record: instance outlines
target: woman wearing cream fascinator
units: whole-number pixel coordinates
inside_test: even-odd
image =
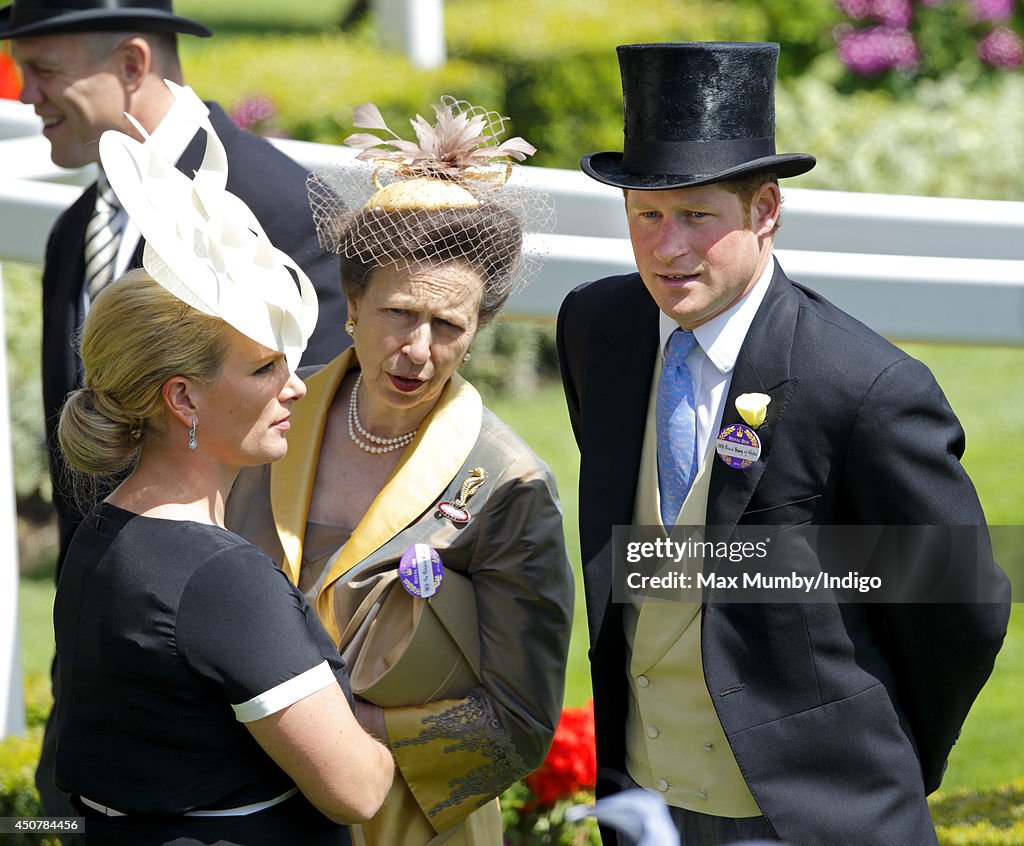
[[[354,347],[308,378],[309,395],[293,416],[292,449],[284,462],[241,474],[228,502],[228,525],[263,548],[310,599],[349,666],[360,722],[387,743],[397,762],[395,783],[380,814],[352,830],[354,841],[375,846],[503,843],[497,795],[542,762],[560,715],[573,604],[573,579],[565,551],[560,509],[552,473],[520,438],[483,406],[478,392],[457,373],[479,328],[497,315],[512,290],[537,268],[523,250],[524,230],[539,231],[552,222],[550,201],[517,187],[510,158],[521,160],[534,149],[519,137],[499,144],[504,119],[446,97],[435,109],[436,123],[413,120],[419,143],[404,141],[389,131],[375,106],[357,108],[356,125],[390,134],[387,141],[368,133],[349,138],[363,161],[310,178],[311,199],[324,246],[340,255]]]
[[[283,457],[293,404],[306,390],[293,370],[317,319],[316,299],[309,281],[286,255],[273,248],[244,203],[225,191],[227,159],[200,101],[187,99],[207,137],[206,159],[191,181],[145,144],[115,131],[104,134],[100,143],[102,165],[118,197],[146,239],[144,267],[109,285],[96,299],[86,319],[81,344],[85,386],[68,397],[58,435],[67,462],[90,477],[123,479],[90,513],[76,533],[63,568],[54,605],[56,645],[56,780],[83,814],[89,844],[342,844],[350,842],[343,824],[372,817],[393,778],[392,757],[355,722],[345,666],[303,597],[263,553],[223,527],[224,502],[238,469]],[[188,89],[176,89],[176,97],[195,98]]]

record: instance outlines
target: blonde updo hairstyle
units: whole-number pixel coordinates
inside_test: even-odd
[[[104,478],[123,475],[134,467],[148,439],[161,432],[166,413],[161,388],[170,377],[181,376],[205,383],[216,378],[224,362],[232,330],[224,321],[190,307],[154,281],[144,269],[134,270],[107,286],[90,306],[81,338],[81,357],[84,369],[84,386],[70,394],[62,411],[56,435],[67,464],[88,476]]]

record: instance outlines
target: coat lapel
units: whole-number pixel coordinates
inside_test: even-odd
[[[419,429],[419,433],[333,563],[322,590],[417,519],[434,504],[462,466],[478,438],[482,420],[482,402],[476,390],[456,373]],[[294,407],[289,453],[271,468],[271,499],[276,528],[284,553],[283,570],[294,583],[298,582],[303,540],[327,412],[348,370],[355,365],[354,351],[348,350],[307,380],[307,396]]]
[[[588,424],[581,441],[580,500],[581,538],[591,642],[595,639],[610,602],[613,575],[611,526],[630,524],[632,520],[651,379],[658,346],[658,310],[636,274],[634,287],[627,288],[616,308],[611,310],[613,322],[595,325],[588,336],[586,349],[593,362],[588,364],[586,393],[589,409]]]
[[[735,398],[741,394],[754,392],[765,393],[771,397],[765,423],[756,430],[762,447],[760,459],[747,470],[732,469],[716,457],[710,483],[707,525],[730,530],[735,527],[746,508],[771,458],[773,438],[782,424],[788,402],[796,383],[790,376],[790,360],[798,310],[790,282],[776,263],[774,277],[742,345],[732,379],[722,418],[722,426],[742,421],[735,407]]]
[[[345,375],[354,363],[354,353],[349,349],[306,380],[307,396],[293,407],[288,452],[271,467],[271,502],[275,525],[283,552],[282,569],[293,583],[298,584],[304,534],[317,466],[317,459],[330,406]]]
[[[417,437],[407,449],[402,459],[357,526],[351,538],[334,562],[321,590],[321,595],[336,580],[431,509],[463,465],[479,436],[482,420],[482,402],[475,388],[455,373],[436,404],[421,425]]]

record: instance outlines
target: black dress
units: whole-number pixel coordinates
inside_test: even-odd
[[[56,719],[57,731],[56,780],[86,816],[86,843],[174,844],[347,844],[347,831],[324,817],[299,793],[269,808],[245,815],[211,816],[208,812],[265,803],[295,789],[291,780],[256,743],[243,723],[271,714],[331,684],[340,684],[352,702],[345,667],[306,600],[263,553],[231,532],[205,524],[143,517],[103,502],[84,521],[75,536],[59,580],[54,609],[57,662]],[[101,814],[92,805],[106,806],[124,816]]]

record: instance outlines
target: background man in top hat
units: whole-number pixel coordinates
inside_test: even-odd
[[[123,113],[130,113],[185,171],[194,171],[201,161],[206,141],[184,129],[165,79],[183,85],[176,40],[178,32],[207,37],[212,32],[198,22],[172,14],[171,0],[18,0],[0,10],[0,39],[12,39],[11,51],[23,74],[22,102],[32,105],[41,119],[55,165],[72,168],[98,162],[98,138],[107,128],[135,133]],[[94,182],[56,222],[47,245],[43,278],[43,391],[51,473],[60,534],[59,567],[78,521],[78,511],[61,477],[55,434],[60,409],[67,394],[78,385],[80,367],[74,340],[90,299],[104,283],[142,262],[139,236],[121,209],[107,205]],[[306,194],[304,169],[264,140],[238,129],[217,103],[209,103],[211,123],[224,143],[229,157],[228,190],[240,197],[255,213],[275,246],[292,256],[311,278],[319,296],[320,318],[303,358],[303,364],[326,363],[348,343],[342,328],[347,315],[336,258],[320,250]],[[103,217],[113,212],[106,227]]]
[[[177,52],[177,34],[212,35],[201,23],[173,14],[171,0],[18,0],[0,10],[0,39],[12,39],[12,55],[23,73],[22,101],[35,106],[56,165],[72,168],[99,162],[98,139],[107,128],[135,133],[123,113],[130,113],[184,172],[193,172],[201,162],[206,140],[172,108],[176,100],[163,80],[184,84]],[[96,182],[57,221],[48,240],[43,277],[43,392],[52,484],[60,537],[58,571],[81,514],[65,481],[57,451],[56,426],[65,396],[78,385],[81,370],[74,339],[91,299],[106,282],[142,262],[139,235],[121,209],[111,206]],[[253,211],[275,246],[287,253],[307,272],[317,291],[320,311],[318,325],[303,356],[302,364],[326,363],[348,344],[342,328],[347,316],[336,258],[320,250],[305,187],[306,170],[264,140],[238,129],[217,103],[208,103],[211,123],[225,146],[229,161],[228,190],[240,197]],[[53,787],[52,746],[48,731],[36,778],[46,814],[75,815],[66,797]]]
[[[778,47],[772,44],[662,44],[619,47],[625,118],[625,152],[588,154],[580,163],[586,174],[622,189],[639,274],[602,279],[571,291],[559,312],[558,341],[564,389],[581,456],[580,524],[597,726],[600,793],[635,782],[664,796],[687,846],[775,836],[796,844],[933,844],[936,840],[924,796],[938,786],[950,749],[1002,643],[1009,609],[1007,578],[992,560],[982,509],[960,462],[965,435],[928,369],[813,292],[789,281],[771,254],[781,203],[777,177],[795,176],[814,167],[812,156],[775,154],[773,93]],[[926,567],[974,578],[988,604],[728,603],[712,588],[692,602],[613,601],[613,525],[658,527],[764,525],[975,526],[977,554],[958,559],[945,544],[927,546]],[[724,426],[759,444],[757,459],[741,468],[718,458],[715,445]],[[735,398],[751,392],[769,397],[764,423],[740,421]]]

